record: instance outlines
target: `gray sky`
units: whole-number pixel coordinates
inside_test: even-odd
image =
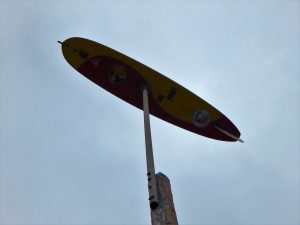
[[[0,225],[42,225],[150,224],[148,201],[142,112],[100,88],[79,74],[66,62],[56,41],[76,36],[92,39],[115,49],[151,67],[183,85],[215,106],[232,120],[241,131],[245,144],[219,142],[188,132],[151,116],[151,122],[156,169],[170,177],[179,224],[289,225],[300,224],[300,77],[299,58],[300,42],[300,1],[100,1],[0,1],[1,101],[1,148]]]

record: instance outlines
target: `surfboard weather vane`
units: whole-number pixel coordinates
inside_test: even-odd
[[[157,191],[160,187],[156,181],[150,126],[149,113],[165,121],[189,131],[210,138],[222,141],[233,142],[238,141],[243,142],[240,138],[240,132],[236,127],[224,114],[196,95],[182,86],[163,75],[135,60],[123,54],[103,45],[87,39],[76,37],[67,39],[63,42],[58,41],[62,47],[62,52],[67,62],[76,70],[81,74],[99,86],[123,100],[144,111],[144,122],[147,166],[148,186],[150,207],[153,213],[161,205],[165,198],[161,197],[162,192]]]

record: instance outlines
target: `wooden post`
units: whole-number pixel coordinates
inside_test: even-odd
[[[151,210],[151,219],[152,225],[178,225],[177,217],[176,215],[171,188],[170,181],[167,176],[161,173],[156,173],[156,177],[158,196],[159,205],[155,210]]]

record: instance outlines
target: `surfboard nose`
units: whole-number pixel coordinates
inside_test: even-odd
[[[85,47],[83,40],[80,38],[69,38],[62,42],[60,41],[57,42],[61,44],[61,46],[63,55],[68,63],[75,69],[77,70],[80,66],[81,65],[88,59],[89,55],[89,54]]]

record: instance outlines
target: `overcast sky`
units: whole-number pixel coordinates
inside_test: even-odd
[[[0,30],[1,108],[1,148],[0,225],[50,225],[151,224],[148,200],[142,112],[100,88],[76,72],[65,60],[57,42],[75,36],[91,39],[115,49],[151,67],[181,84],[212,104],[232,120],[242,133],[245,144],[220,142],[194,134],[152,117],[151,122],[156,169],[170,177],[179,224],[282,225],[300,224],[300,33],[300,1],[33,1],[1,1],[0,5],[1,26]]]

